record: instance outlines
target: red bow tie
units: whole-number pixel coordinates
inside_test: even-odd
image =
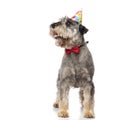
[[[72,52],[75,53],[79,53],[80,52],[80,48],[77,46],[76,46],[71,49],[65,49],[66,54],[71,54]]]

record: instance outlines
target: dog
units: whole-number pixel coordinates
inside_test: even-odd
[[[60,66],[57,82],[57,95],[55,103],[52,105],[56,108],[59,108],[58,115],[58,117],[64,117],[62,118],[69,117],[68,109],[69,103],[68,99],[69,91],[71,87],[77,88],[81,88],[80,89],[79,95],[83,110],[83,114],[85,118],[93,118],[95,117],[94,112],[94,97],[95,89],[93,81],[94,69],[94,65],[92,57],[90,52],[87,46],[87,42],[85,42],[84,38],[84,34],[88,32],[88,29],[84,26],[75,21],[68,17],[63,17],[57,22],[51,24],[50,27],[50,36],[56,40],[55,44],[60,47],[65,48],[65,52],[63,57],[61,67]]]

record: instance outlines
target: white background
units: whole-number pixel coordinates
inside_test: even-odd
[[[96,116],[95,120],[111,120],[120,119],[120,52],[120,12],[119,14],[120,8],[119,0],[42,0],[1,0],[0,3],[0,120],[63,120],[57,117],[57,111],[52,108],[53,103],[56,95],[56,80],[58,71],[64,51],[64,49],[56,47],[53,39],[49,35],[49,26],[52,22],[56,21],[60,18],[67,15],[69,17],[73,16],[76,12],[82,8],[83,12],[83,24],[90,30],[85,36],[86,41],[90,41],[89,42],[88,46],[93,56],[94,61],[95,65],[95,71],[94,80],[96,89],[95,100],[95,110]],[[84,120],[81,116],[79,100],[78,89],[72,89],[70,92],[70,118],[67,118],[67,120]]]

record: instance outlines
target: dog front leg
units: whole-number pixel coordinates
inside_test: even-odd
[[[55,101],[53,105],[54,108],[59,108],[59,104],[60,94],[60,87],[59,89],[60,85],[60,74],[58,74],[57,85],[57,96]]]
[[[59,105],[59,109],[58,116],[61,117],[65,117],[63,118],[68,117],[69,117],[68,109],[69,103],[68,99],[69,91],[69,86],[66,85],[65,81],[62,81],[60,85],[60,89],[59,87],[60,91],[59,89],[60,94]]]

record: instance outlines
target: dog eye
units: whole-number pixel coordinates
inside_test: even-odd
[[[54,24],[56,28],[57,24],[57,23]]]
[[[58,22],[57,25],[61,25],[61,22]]]
[[[67,21],[66,23],[66,27],[67,25],[69,27],[72,23],[69,21]]]

